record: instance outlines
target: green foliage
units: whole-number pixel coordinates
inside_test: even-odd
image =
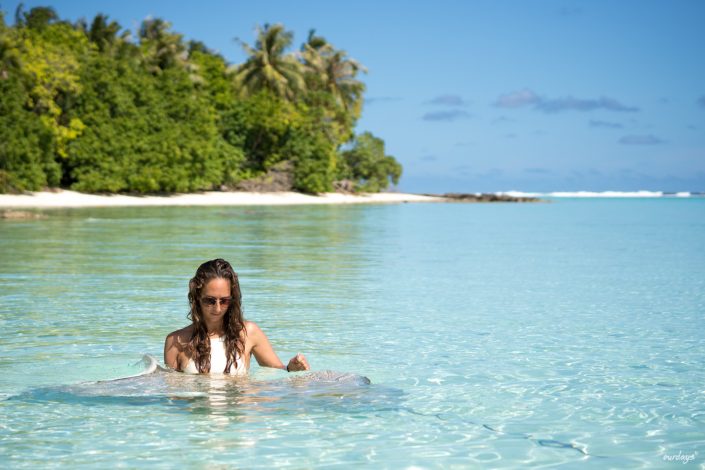
[[[328,129],[321,119],[321,110],[309,107],[302,103],[294,104],[276,96],[270,91],[264,90],[235,105],[226,116],[225,123],[230,132],[227,138],[232,145],[243,149],[246,159],[244,176],[258,176],[284,160],[294,163],[294,185],[297,190],[312,193],[331,191],[335,173],[337,143],[329,137]]]
[[[281,25],[259,27],[254,48],[243,44],[250,57],[241,66],[232,66],[197,40],[187,43],[161,18],[146,20],[139,29],[137,43],[116,23],[101,13],[90,21],[64,22],[51,7],[36,7],[27,12],[18,7],[15,25],[8,28],[0,11],[0,193],[60,186],[86,192],[183,192],[233,187],[243,180],[261,175],[284,161],[284,168],[292,168],[295,189],[311,193],[330,191],[336,178],[354,179],[362,190],[373,191],[386,188],[390,179],[396,183],[402,170],[393,158],[385,155],[383,141],[363,133],[348,152],[337,152],[351,137],[360,114],[364,84],[355,78],[365,68],[312,32],[299,54],[287,53],[294,36]]]
[[[353,129],[361,114],[365,85],[357,79],[357,74],[367,70],[356,61],[348,57],[346,52],[342,50],[337,50],[321,36],[315,36],[315,30],[310,30],[307,42],[302,45],[301,52],[305,67],[305,76],[307,87],[306,101],[309,105],[317,107],[325,111],[325,119],[333,124],[332,129],[341,144],[353,137]]]
[[[263,90],[267,90],[280,97],[293,100],[303,93],[305,86],[302,64],[296,60],[295,56],[285,54],[285,50],[292,44],[293,34],[285,30],[283,25],[279,24],[271,25],[265,24],[264,27],[258,27],[258,35],[254,48],[241,41],[243,48],[249,57],[245,63],[238,67],[234,75],[235,83],[241,91],[241,96],[249,96]]]
[[[337,143],[330,138],[327,127],[323,124],[321,118],[322,110],[318,108],[308,108],[304,106],[300,106],[302,118],[292,130],[286,148],[286,152],[294,162],[294,187],[300,191],[310,193],[319,193],[332,191],[332,184],[335,179],[337,162]]]
[[[25,85],[29,91],[27,105],[35,112],[43,125],[52,132],[55,144],[54,152],[61,157],[66,157],[66,145],[81,133],[85,127],[80,118],[67,118],[66,112],[72,104],[74,97],[82,92],[79,80],[80,59],[89,51],[89,44],[84,35],[66,23],[51,23],[53,10],[38,7],[25,14],[25,27],[14,30],[17,40],[17,50]]]
[[[90,42],[94,43],[101,53],[105,53],[109,52],[119,39],[117,35],[121,28],[117,22],[109,22],[108,17],[99,13],[94,19],[89,30],[87,30],[87,35]]]
[[[236,101],[234,89],[232,81],[228,75],[227,65],[221,56],[213,54],[206,50],[204,46],[197,48],[193,47],[193,41],[190,46],[189,59],[193,69],[200,78],[196,80],[207,94],[212,105],[220,112],[225,110]]]
[[[18,49],[19,40],[14,30],[7,28],[4,23],[4,18],[0,16],[0,192],[16,192],[28,190],[39,190],[45,187],[58,185],[60,178],[60,168],[53,158],[54,143],[52,134],[26,106],[30,99],[23,81],[24,77],[21,72],[21,61]]]
[[[306,125],[297,129],[288,143],[287,148],[295,163],[294,178],[294,186],[297,190],[308,193],[321,193],[331,191],[336,167],[336,154],[335,149],[326,138],[311,125]]]
[[[87,121],[87,131],[71,145],[69,183],[73,189],[85,191],[183,192],[217,188],[225,181],[232,179],[232,174],[243,161],[242,152],[228,144],[219,135],[214,107],[210,106],[206,95],[197,91],[186,69],[176,66],[164,68],[156,77],[149,70],[128,62],[119,68],[112,58],[96,55],[84,70],[84,81],[90,85],[82,95],[78,111]]]
[[[8,78],[0,78],[0,138],[0,192],[18,192],[28,190],[36,191],[48,186],[57,186],[60,178],[59,166],[54,160],[50,150],[53,146],[52,134],[40,122],[33,113],[24,107],[27,97],[15,70],[6,70]]]
[[[29,28],[38,30],[46,27],[50,24],[58,20],[58,16],[55,10],[50,7],[35,7],[26,13],[22,13],[23,19],[23,24]],[[18,6],[21,7],[22,3]]]
[[[264,172],[276,164],[288,158],[284,150],[292,128],[296,126],[301,117],[293,104],[278,98],[271,92],[264,90],[254,95],[235,103],[226,114],[225,121],[228,128],[226,139],[230,143],[243,149],[246,159],[244,169],[256,174]]]
[[[393,157],[385,154],[384,142],[370,133],[366,132],[354,138],[352,148],[341,153],[342,161],[340,173],[341,179],[349,179],[355,182],[359,190],[367,192],[376,192],[386,189],[391,181],[395,186],[401,177],[402,167]]]

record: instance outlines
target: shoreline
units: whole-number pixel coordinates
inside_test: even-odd
[[[402,193],[372,193],[356,195],[336,193],[325,193],[317,196],[294,192],[221,192],[215,191],[196,193],[165,195],[101,195],[82,193],[66,190],[34,192],[17,195],[0,194],[0,210],[27,209],[50,209],[106,207],[202,206],[270,206],[333,204],[379,204],[421,202],[448,202],[447,197]]]

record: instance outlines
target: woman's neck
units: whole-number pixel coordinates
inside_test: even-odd
[[[208,336],[213,336],[218,337],[223,336],[224,332],[224,329],[222,323],[214,324],[213,325],[206,323],[206,325]]]

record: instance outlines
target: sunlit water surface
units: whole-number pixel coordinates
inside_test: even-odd
[[[251,468],[369,465],[381,467],[498,467],[553,466],[657,468],[687,464],[705,468],[705,199],[566,200],[526,205],[437,204],[301,207],[91,209],[46,211],[45,220],[0,220],[0,467],[107,466],[180,468],[217,466]],[[314,368],[368,376],[372,384],[325,385],[293,380],[284,372],[253,366],[249,378],[238,380],[168,374],[157,383],[133,382],[128,394],[121,388],[91,397],[76,392],[72,385],[136,374],[143,353],[161,359],[164,335],[187,324],[187,282],[201,262],[218,256],[230,260],[240,275],[246,317],[263,327],[282,360],[303,351]]]

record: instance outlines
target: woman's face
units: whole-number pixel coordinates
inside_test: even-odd
[[[202,311],[206,320],[222,319],[232,301],[230,280],[220,278],[215,278],[206,283],[201,292],[200,302]]]

